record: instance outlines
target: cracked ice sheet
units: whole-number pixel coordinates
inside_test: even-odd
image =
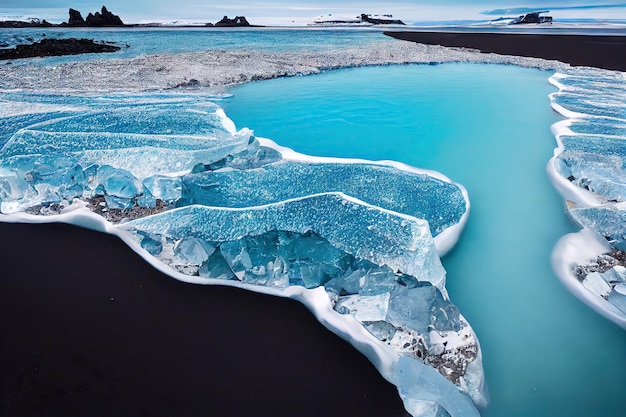
[[[554,186],[567,202],[567,215],[582,229],[577,233],[565,235],[556,244],[552,254],[552,268],[565,286],[582,301],[602,315],[626,329],[626,314],[604,296],[606,292],[595,275],[581,280],[575,275],[576,267],[596,262],[600,256],[605,255],[614,250],[624,248],[625,208],[623,202],[626,195],[626,176],[624,172],[626,121],[625,105],[626,93],[625,85],[626,73],[588,68],[570,68],[554,74],[549,81],[560,90],[550,95],[552,108],[568,119],[551,126],[558,145],[547,167],[549,177]],[[621,305],[622,289],[621,285],[615,291],[611,291],[612,301]]]
[[[392,265],[400,265],[408,271],[416,274],[421,267],[425,267],[427,271],[423,276],[424,280],[432,279],[434,283],[443,289],[442,293],[445,295],[444,280],[444,274],[439,274],[442,270],[435,252],[433,250],[434,246],[427,226],[423,222],[417,230],[424,231],[422,237],[428,240],[429,238],[431,243],[427,245],[429,254],[426,258],[427,262],[434,262],[430,267],[423,265],[418,265],[414,262],[407,262],[407,258],[411,257],[411,250],[415,256],[420,251],[419,246],[411,236],[411,234],[416,232],[409,227],[408,231],[402,232],[407,225],[413,224],[417,219],[409,216],[398,216],[402,219],[397,229],[400,233],[394,236],[389,236],[384,234],[385,228],[378,224],[380,218],[397,216],[397,214],[352,201],[348,198],[345,205],[353,208],[354,204],[374,219],[374,223],[370,224],[371,228],[366,227],[367,233],[373,233],[372,236],[380,235],[378,241],[370,239],[369,241],[370,245],[359,246],[361,252],[359,252],[366,260],[368,255],[373,259],[383,262],[389,261]],[[394,382],[392,373],[389,370],[398,359],[397,355],[384,351],[385,348],[375,344],[372,340],[372,336],[360,325],[355,327],[354,324],[346,325],[343,319],[337,319],[341,325],[329,325],[330,329],[336,331],[339,335],[343,335],[369,357],[379,368],[385,377]],[[118,228],[114,227],[107,223],[101,218],[83,209],[84,204],[76,200],[73,204],[62,209],[68,213],[57,216],[52,216],[49,218],[26,216],[20,213],[13,216],[3,217],[2,220],[9,221],[28,221],[32,222],[51,221],[64,221],[85,227],[93,228],[97,230],[106,231],[122,236],[129,245],[134,245],[123,234]],[[46,122],[40,124],[44,126],[49,126],[42,129],[45,134],[65,133],[64,130],[79,130],[79,133],[90,135],[90,129],[96,129],[105,130],[101,126],[112,126],[106,123],[110,121],[102,118],[102,114],[97,112],[93,112],[86,115],[76,116],[64,119],[60,121]],[[426,398],[416,397],[405,397],[405,403],[410,410],[418,416],[424,408],[426,403],[432,405],[432,398],[440,396],[442,391],[440,385],[445,389],[447,383],[454,389],[450,392],[459,393],[457,400],[464,404],[462,408],[474,409],[471,400],[450,382],[443,379],[436,383],[432,381],[430,387],[440,387],[431,391],[428,386],[419,392],[430,392]],[[319,297],[314,291],[310,293],[303,289],[290,287],[285,289],[279,293],[274,292],[270,289],[264,288],[247,286],[248,289],[252,289],[256,291],[273,293],[277,295],[289,296],[304,301],[315,311],[314,305],[320,302]],[[119,127],[118,132],[123,142],[129,139],[125,136],[129,130],[134,133],[134,124],[141,121],[140,117],[130,118],[130,121],[126,119],[123,112],[117,114],[113,110],[113,126]],[[474,396],[477,404],[485,405],[486,400],[482,391],[482,367],[478,361],[473,361],[474,366],[473,373],[475,381],[470,383],[475,394]],[[33,141],[20,142],[16,138],[15,145],[23,146],[21,152],[29,152],[34,149],[41,149],[40,144]],[[454,230],[453,236],[459,233],[466,218],[468,212],[465,212],[462,221],[458,224],[445,230],[440,236],[445,236],[447,230]],[[342,229],[338,227],[335,231],[327,230],[330,237],[337,237],[337,233],[353,232],[355,230]],[[228,123],[224,116],[223,126],[227,132],[234,133],[234,125]],[[325,315],[321,314],[317,316],[324,323],[332,323],[334,319]],[[375,245],[386,242],[391,247],[383,249],[381,253],[375,253],[379,248]],[[191,277],[182,277],[166,270],[166,272],[180,279],[192,282],[197,282]],[[407,170],[407,167],[400,164],[388,162],[382,165],[393,166],[399,169]],[[132,106],[127,106],[128,113],[132,115],[134,111],[142,112],[141,107],[136,108]],[[155,138],[147,137],[131,137],[131,139],[137,139],[143,144],[141,141],[154,141]],[[86,127],[83,122],[77,123],[73,123],[79,120],[85,121],[85,117],[93,122],[96,122]],[[176,140],[181,140],[183,148],[185,147],[184,141],[186,132],[181,132],[180,137],[175,137]],[[424,365],[415,365],[411,367],[411,372],[417,372],[416,369],[422,369]],[[319,223],[323,225],[328,220],[324,218],[318,218]],[[431,173],[434,177],[439,178],[444,177],[437,173]],[[403,254],[400,248],[409,248],[408,252]],[[160,107],[157,106],[152,109],[158,114],[164,114],[157,111]],[[163,265],[153,261],[151,263],[160,268]],[[329,304],[328,297],[324,294],[325,297],[323,303]],[[327,309],[327,305],[319,305],[322,310]],[[164,132],[162,131],[157,133],[171,134],[171,132]],[[16,152],[16,154],[8,158],[16,157],[20,152]],[[285,205],[285,202],[276,204],[278,206]],[[65,148],[71,154],[72,148]],[[138,169],[137,167],[129,166],[129,169]],[[133,104],[146,104],[139,99],[139,103]],[[112,101],[114,105],[119,105],[119,102]],[[346,163],[353,163],[354,161],[342,161]],[[431,406],[426,406],[426,410],[432,408]],[[459,415],[473,415],[468,413]],[[343,160],[334,160],[335,163]],[[74,125],[73,129],[67,128]],[[281,153],[286,150],[281,148]],[[291,156],[299,154],[292,153]],[[402,225],[402,221],[407,223]],[[70,135],[72,140],[75,138]],[[121,150],[125,149],[122,145]],[[56,115],[50,115],[51,118]],[[23,137],[20,134],[18,138]],[[466,193],[463,194],[466,199]],[[297,157],[301,158],[302,154]],[[246,287],[243,283],[241,286]],[[53,128],[57,125],[57,129]],[[165,170],[170,169],[166,167]]]

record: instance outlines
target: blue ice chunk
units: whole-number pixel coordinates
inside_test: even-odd
[[[163,248],[163,244],[159,235],[155,234],[138,232],[142,237],[141,243],[141,247],[149,253],[154,256],[158,256],[162,252]]]
[[[180,177],[174,176],[154,175],[144,179],[142,182],[144,188],[144,192],[148,192],[151,197],[157,198],[167,202],[173,202],[179,199],[182,195],[182,181]]]
[[[310,289],[312,288],[316,288],[328,281],[330,278],[324,271],[323,266],[311,261],[295,261],[291,266],[289,273],[289,283],[292,285],[300,285]]]
[[[232,168],[241,170],[258,168],[264,165],[282,160],[282,155],[277,150],[262,146],[256,138],[251,137],[247,149],[233,155],[229,155],[218,161],[207,165],[208,170],[218,170],[224,168]]]
[[[144,187],[143,192],[140,196],[135,199],[137,205],[141,207],[149,207],[151,208],[156,207],[157,203],[157,199]]]
[[[237,278],[227,262],[224,258],[219,247],[218,247],[201,266],[198,271],[198,276],[205,278],[228,280],[237,280]]]
[[[396,327],[387,322],[383,320],[376,321],[364,321],[363,326],[373,335],[378,339],[384,342],[391,341],[396,333],[397,331]]]
[[[0,201],[10,201],[22,199],[29,190],[29,184],[21,177],[12,172],[7,172],[0,169]]]
[[[463,393],[453,384],[449,384],[447,380],[432,368],[418,361],[405,357],[401,357],[391,373],[392,377],[391,382],[397,386],[405,407],[408,412],[415,416],[437,416],[448,415],[468,417],[481,417],[469,396]]]
[[[607,271],[601,273],[602,277],[609,285],[614,286],[618,284],[622,283],[626,284],[626,268],[620,265],[616,265]]]
[[[431,233],[435,236],[448,227],[457,223],[466,212],[466,203],[460,187],[424,174],[413,173],[388,166],[360,163],[318,163],[281,160],[282,161],[249,170],[224,170],[204,172],[183,177],[184,186],[183,197],[187,204],[200,204],[209,206],[232,207],[246,207],[262,205],[299,197],[331,191],[338,191],[358,198],[373,205],[427,220],[430,225]]]
[[[179,240],[174,247],[174,254],[192,264],[201,265],[208,260],[211,254],[215,251],[215,247],[202,239],[194,238],[184,238]]]
[[[342,296],[354,294],[358,294],[361,289],[361,280],[365,274],[365,270],[361,268],[358,268],[349,274],[342,276],[333,278],[324,284],[326,291],[333,292],[338,295]],[[364,262],[362,259],[357,262]]]
[[[573,208],[569,209],[569,213],[574,220],[583,227],[593,230],[600,235],[605,237],[610,245],[617,249],[626,250],[626,211],[621,203],[620,205],[606,205],[597,207],[581,208]]]
[[[112,167],[108,165],[103,165],[98,168],[97,175],[97,182],[103,186],[104,191],[107,195],[121,198],[130,199],[135,197],[140,194],[141,185],[137,178],[131,173],[125,170]]]
[[[377,265],[369,261],[362,259],[357,259],[352,268],[352,272],[339,277],[335,277],[324,285],[327,290],[342,296],[354,294],[359,294],[369,296],[376,295],[391,291],[396,284],[398,274],[386,265]]]
[[[618,308],[622,313],[626,314],[626,284],[620,283],[615,286],[608,296],[608,301]]]
[[[220,249],[224,258],[238,279],[244,282],[257,285],[277,287],[283,288],[289,286],[289,278],[287,268],[284,261],[279,255],[278,241],[278,237],[276,233],[265,236],[253,236],[231,241],[225,242],[220,245]]]
[[[566,150],[557,157],[559,173],[566,178],[570,179],[574,184],[582,188],[587,189],[610,200],[619,201],[626,201],[626,171],[624,168],[624,161],[622,157],[617,155],[594,153],[589,153],[573,150]]]
[[[317,287],[325,283],[330,279],[344,275],[355,258],[334,247],[319,235],[307,232],[290,238],[288,242],[284,247],[284,251],[283,256],[287,259],[294,262],[306,274],[302,278],[307,288],[312,288]]]
[[[301,285],[307,288],[315,288],[321,286],[331,278],[345,273],[351,264],[354,258],[342,251],[332,246],[325,240],[317,235],[310,233],[301,234],[282,231],[270,231],[261,235],[244,237],[235,241],[226,242],[221,244],[220,249],[225,259],[238,278],[245,282],[257,284],[283,287],[289,285]]]
[[[435,297],[434,287],[430,286],[421,286],[411,289],[399,287],[392,293],[390,300],[388,313],[385,320],[397,327],[406,327],[414,329],[423,335],[428,332],[431,321],[430,317],[433,304]]]
[[[424,334],[431,330],[446,331],[459,331],[461,327],[460,315],[458,308],[445,299],[439,289],[426,282],[419,286],[414,288],[398,286],[391,292],[387,321],[397,327],[408,327]]]
[[[586,276],[582,282],[582,285],[588,290],[595,295],[606,299],[611,291],[611,287],[603,278],[599,272],[591,272]]]
[[[361,322],[377,322],[386,320],[389,304],[390,296],[390,292],[386,292],[371,296],[350,295],[339,298],[335,306],[335,310],[342,314],[350,314],[356,319]]]
[[[233,241],[254,234],[260,234],[273,230],[289,231],[303,234],[311,230],[330,242],[333,246],[356,257],[368,260],[379,265],[385,264],[394,270],[398,270],[443,288],[445,281],[445,275],[426,221],[400,215],[363,204],[340,194],[328,193],[255,208],[235,209],[192,206],[175,209],[126,223],[125,227],[151,233],[162,233],[175,240],[187,237],[196,237],[211,241]]]

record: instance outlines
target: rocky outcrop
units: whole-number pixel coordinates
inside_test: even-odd
[[[68,25],[71,26],[84,26],[87,24],[86,23],[80,12],[77,10],[70,8],[69,11],[69,16]]]
[[[95,14],[89,13],[85,20],[87,26],[124,26],[124,24],[119,16],[116,15],[107,10],[106,6],[102,6],[101,12],[96,12]]]
[[[32,18],[27,21],[0,21],[0,28],[17,28],[40,27],[52,27],[56,25],[50,23],[45,20],[41,20],[36,18]]]
[[[41,41],[30,44],[19,45],[15,48],[0,50],[0,60],[16,59],[23,58],[70,55],[75,55],[89,53],[116,52],[122,48],[114,45],[102,43],[97,43],[90,39],[82,39],[70,38],[68,39],[42,39]]]
[[[69,10],[69,19],[67,23],[63,23],[59,26],[84,27],[111,27],[126,26],[123,22],[120,17],[112,13],[103,5],[101,11],[94,14],[90,12],[84,20],[79,11],[71,8]]]
[[[376,25],[394,24],[395,25],[404,25],[406,24],[399,19],[393,19],[392,15],[384,15],[380,16],[365,14],[361,14],[360,18],[364,22],[370,23]]]
[[[214,26],[221,27],[247,27],[252,26],[247,20],[244,16],[237,16],[233,19],[229,19],[226,15],[221,20],[214,24]]]

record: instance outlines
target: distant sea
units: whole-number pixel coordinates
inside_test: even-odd
[[[545,166],[556,144],[549,127],[562,118],[551,110],[548,95],[556,90],[547,82],[552,72],[514,67],[479,64],[446,64],[393,66],[335,70],[318,75],[257,82],[229,89],[230,97],[216,101],[239,127],[251,127],[257,136],[270,138],[279,144],[310,155],[393,160],[438,171],[467,187],[472,205],[470,219],[455,249],[442,260],[448,274],[448,290],[451,298],[471,324],[481,343],[487,382],[491,393],[491,405],[481,414],[486,417],[622,417],[626,409],[626,333],[575,298],[558,281],[550,267],[550,251],[560,236],[575,230],[565,218],[562,200],[546,178]],[[216,29],[72,29],[0,30],[0,44],[13,45],[47,37],[83,37],[112,41],[125,46],[119,54],[97,56],[63,57],[33,60],[38,65],[55,65],[66,62],[168,52],[198,51],[203,49],[297,51],[332,44],[366,43],[374,39],[395,42],[377,30],[324,30],[270,29],[217,30]]]

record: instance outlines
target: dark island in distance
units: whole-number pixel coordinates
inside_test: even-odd
[[[0,49],[0,60],[8,60],[25,58],[74,55],[89,53],[117,52],[122,48],[111,42],[97,42],[92,39],[83,39],[69,38],[67,39],[45,39],[29,44],[18,45],[14,48]],[[101,11],[94,14],[90,13],[84,19],[80,11],[70,8],[68,21],[60,24],[53,24],[45,20],[33,19],[26,21],[0,21],[0,28],[43,28],[66,27],[86,27],[90,28],[111,27],[166,27],[158,23],[149,24],[125,24],[119,16],[112,13],[103,5]],[[257,25],[251,25],[244,16],[237,16],[232,19],[225,16],[216,23],[206,23],[203,27],[260,27]]]
[[[70,8],[68,21],[58,24],[54,24],[47,21],[35,18],[25,21],[0,21],[0,27],[5,28],[24,28],[33,27],[37,28],[60,27],[88,27],[92,28],[105,27],[159,27],[168,26],[158,23],[136,24],[125,24],[119,16],[114,14],[107,9],[106,6],[102,6],[101,11],[94,14],[90,13],[84,19],[80,11]],[[259,25],[253,25],[248,22],[245,16],[237,16],[232,19],[225,15],[221,20],[215,23],[206,23],[203,27],[263,27]],[[196,27],[199,25],[192,25]]]

